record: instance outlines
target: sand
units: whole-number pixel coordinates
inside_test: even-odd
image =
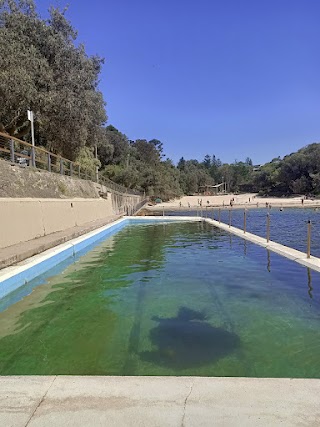
[[[202,207],[208,206],[209,207],[230,207],[230,200],[234,198],[233,208],[241,208],[245,207],[250,208],[266,208],[266,204],[271,205],[271,207],[320,207],[320,200],[313,200],[307,199],[302,202],[302,197],[258,197],[256,194],[248,193],[239,195],[233,194],[210,196],[184,196],[179,199],[172,200],[168,202],[164,202],[147,208],[153,210],[159,209],[172,210],[183,208],[194,208],[196,209],[202,199]]]

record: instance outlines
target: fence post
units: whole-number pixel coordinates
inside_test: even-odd
[[[221,210],[219,207],[218,214],[218,220],[220,224],[221,221]]]
[[[307,238],[307,258],[310,258],[311,254],[311,220],[308,220]]]
[[[73,174],[73,163],[74,162],[70,161],[70,176],[74,175]]]
[[[267,233],[266,240],[267,238],[267,243],[269,243],[270,237],[270,215],[271,214],[267,213]]]
[[[48,171],[51,172],[51,156],[49,152],[47,154],[47,161]]]
[[[244,233],[246,233],[246,208],[244,211]]]
[[[14,163],[15,159],[14,148],[14,142],[11,138],[9,142],[10,144],[10,158],[12,163]]]
[[[64,175],[62,174],[64,174],[63,167],[63,161],[61,157],[60,159],[60,174]]]
[[[229,209],[229,229],[231,226],[231,209]]]

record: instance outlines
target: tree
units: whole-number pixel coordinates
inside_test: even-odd
[[[103,137],[102,127],[106,120],[105,105],[102,95],[98,88],[98,80],[103,60],[96,56],[88,57],[83,46],[75,46],[76,33],[71,24],[65,17],[65,12],[54,8],[50,8],[50,18],[44,21],[36,12],[35,3],[31,0],[7,0],[0,3],[0,56],[2,61],[0,72],[0,129],[16,136],[24,136],[28,131],[28,124],[26,114],[27,109],[33,109],[37,121],[38,135],[47,148],[74,160],[81,147],[91,146]]]
[[[274,158],[271,162],[261,166],[259,172],[255,172],[253,179],[255,190],[263,194],[277,195],[290,194],[302,194],[311,193],[318,194],[320,190],[319,185],[320,161],[320,144],[313,143],[281,159],[280,157]]]
[[[156,139],[153,139],[148,142],[152,144],[153,144],[159,153],[160,158],[162,159],[164,157],[163,148],[163,144],[160,140]]]
[[[210,169],[211,165],[211,156],[207,154],[204,158],[203,162],[203,166],[207,169]]]
[[[80,164],[82,172],[83,171],[90,173],[93,177],[96,172],[96,168],[101,166],[101,164],[99,160],[95,158],[93,151],[88,147],[81,147],[76,158],[76,162]]]
[[[137,139],[132,145],[136,150],[136,155],[139,160],[146,164],[151,165],[157,165],[160,161],[161,154],[158,150],[156,145],[151,141],[148,142],[147,140],[143,139]]]
[[[200,186],[210,185],[214,183],[206,168],[196,160],[191,160],[185,161],[183,170],[181,170],[180,175],[180,185],[182,189],[185,194],[193,194],[199,191]]]
[[[130,148],[127,137],[112,125],[108,125],[104,130],[104,136],[100,142],[98,146],[98,155],[100,159],[103,168],[109,164],[122,164],[123,166],[126,164]]]
[[[221,160],[214,155],[212,157],[212,166],[216,167],[217,168],[221,167],[222,163]]]
[[[177,168],[180,170],[184,170],[186,162],[184,158],[185,157],[181,157],[178,163]]]

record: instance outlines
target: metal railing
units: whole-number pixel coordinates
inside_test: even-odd
[[[137,190],[129,189],[121,185],[116,183],[105,177],[101,176],[101,173],[99,176],[98,182],[114,192],[117,192],[123,194],[128,194],[132,195],[143,196],[143,193],[142,193]],[[95,178],[94,180],[96,182],[97,182]]]
[[[133,190],[116,183],[105,177],[98,175],[94,172],[81,167],[79,163],[70,160],[58,155],[52,153],[40,147],[38,147],[9,135],[0,132],[0,158],[13,163],[18,164],[22,167],[31,167],[56,173],[67,176],[98,182],[113,191],[126,194],[143,195],[139,191]]]
[[[135,205],[132,211],[132,215],[133,215],[139,211],[142,207],[144,207],[148,201],[150,199],[147,197],[142,200],[142,201]]]

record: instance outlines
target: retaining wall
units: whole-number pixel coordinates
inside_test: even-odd
[[[56,232],[65,230],[76,226],[80,226],[93,221],[110,217],[114,215],[115,211],[113,206],[111,196],[106,199],[0,199],[0,248],[4,248],[18,243],[27,241],[47,235]]]

